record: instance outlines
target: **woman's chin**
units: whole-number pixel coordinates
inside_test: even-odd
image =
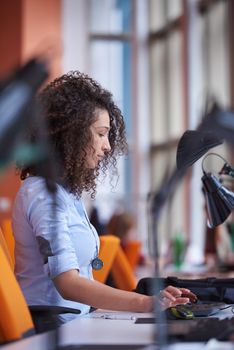
[[[92,169],[96,169],[99,165],[100,161],[95,161],[97,162],[93,161],[91,163],[90,161],[87,165],[86,163],[86,168],[91,170]]]

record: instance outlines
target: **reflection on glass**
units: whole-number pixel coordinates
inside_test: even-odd
[[[120,33],[129,32],[131,28],[132,1],[126,0],[90,0],[90,21],[91,33]]]

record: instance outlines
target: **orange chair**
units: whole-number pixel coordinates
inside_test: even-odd
[[[0,320],[0,333],[2,341],[7,342],[20,339],[26,336],[31,335],[35,333],[34,326],[29,310],[21,290],[16,279],[8,260],[3,249],[1,244],[0,246],[0,303],[1,307]]]
[[[2,230],[0,226],[0,245],[2,248],[5,254],[12,269],[14,272],[14,264],[10,253],[4,236]]]
[[[125,254],[133,270],[136,268],[140,258],[141,244],[142,243],[138,240],[130,240],[126,242],[123,249],[124,249]]]
[[[100,236],[100,244],[99,257],[103,262],[104,264],[102,269],[98,270],[93,270],[93,273],[94,279],[100,282],[105,283],[112,266],[115,257],[117,252],[120,245],[120,239],[117,237],[113,235],[102,235],[104,236]]]
[[[0,303],[1,307],[0,318],[0,342],[9,342],[35,333],[39,333],[53,329],[58,325],[57,314],[72,313],[79,314],[80,310],[61,306],[41,305],[35,305],[29,306],[27,305],[22,292],[14,274],[14,268],[10,253],[3,234],[0,227]]]
[[[13,263],[13,267],[15,264],[14,250],[15,248],[15,241],[12,228],[12,224],[10,219],[6,219],[4,220],[3,220],[1,225],[3,233],[8,249],[9,253],[10,253],[11,259]]]
[[[116,287],[123,290],[130,291],[136,288],[137,282],[136,278],[128,260],[121,246],[119,246],[117,253],[113,262],[111,270],[114,283]]]

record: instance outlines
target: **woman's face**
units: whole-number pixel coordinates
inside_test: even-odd
[[[105,110],[98,109],[96,112],[97,118],[97,120],[91,125],[90,129],[92,134],[93,140],[93,142],[88,152],[88,154],[86,160],[86,164],[88,168],[93,169],[97,167],[99,162],[103,159],[106,153],[111,149],[109,141],[110,120],[108,112]]]

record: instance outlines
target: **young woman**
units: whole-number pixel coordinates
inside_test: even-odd
[[[99,243],[98,236],[94,228],[90,223],[81,198],[82,192],[87,190],[94,198],[96,186],[96,180],[101,172],[105,173],[108,168],[115,170],[117,156],[125,153],[127,148],[125,134],[125,127],[121,111],[114,103],[111,94],[88,76],[75,71],[62,76],[51,83],[40,93],[39,98],[46,124],[48,137],[53,155],[57,162],[56,198],[55,211],[53,196],[48,190],[44,180],[40,175],[38,167],[21,164],[19,167],[23,184],[16,197],[13,214],[13,227],[15,238],[16,275],[28,304],[55,305],[77,308],[81,310],[81,315],[90,312],[90,307],[117,310],[124,310],[138,312],[149,312],[153,310],[154,304],[154,297],[118,290],[92,280],[92,269],[101,268],[101,262],[98,257]],[[170,286],[161,291],[160,298],[162,308],[188,302],[190,297],[196,297],[188,290]],[[65,322],[77,316],[73,314],[67,314],[60,317],[61,321]],[[36,130],[32,130],[30,136],[31,143],[35,142],[35,136]]]

